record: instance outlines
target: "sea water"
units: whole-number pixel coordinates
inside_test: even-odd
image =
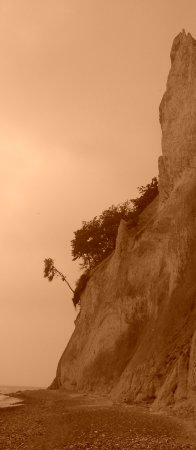
[[[20,406],[18,405],[22,404],[22,400],[18,398],[17,399],[17,393],[16,396],[16,397],[10,397],[5,394],[14,393],[16,393],[19,391],[30,390],[39,389],[37,388],[30,387],[24,386],[1,386],[0,384],[0,408],[10,407],[15,406]]]

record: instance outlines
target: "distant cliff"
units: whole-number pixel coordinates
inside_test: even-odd
[[[154,408],[176,403],[191,398],[196,388],[196,41],[183,31],[175,38],[171,52],[171,68],[167,83],[167,87],[160,106],[160,121],[162,129],[162,155],[159,159],[159,196],[143,212],[136,227],[129,229],[127,223],[122,221],[119,228],[115,252],[94,269],[81,298],[81,310],[76,322],[76,328],[58,364],[55,386],[71,386],[83,390],[109,393],[115,399],[129,401],[151,401]]]

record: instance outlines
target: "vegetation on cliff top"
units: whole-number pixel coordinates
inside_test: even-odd
[[[78,259],[81,261],[80,265],[83,270],[85,270],[78,281],[77,279],[75,290],[73,290],[67,280],[65,275],[60,272],[54,265],[54,261],[50,258],[44,260],[44,277],[47,277],[49,281],[53,280],[54,276],[58,276],[67,284],[74,294],[72,300],[75,307],[80,303],[80,296],[85,287],[90,275],[90,270],[95,267],[108,256],[110,255],[115,248],[116,238],[118,229],[121,219],[127,220],[129,228],[137,225],[138,218],[141,213],[158,194],[158,182],[156,177],[154,177],[151,182],[145,186],[142,186],[138,188],[140,194],[138,198],[129,200],[117,206],[113,205],[106,210],[104,210],[100,216],[96,217],[89,221],[83,221],[80,229],[74,232],[74,238],[71,242],[73,261]]]

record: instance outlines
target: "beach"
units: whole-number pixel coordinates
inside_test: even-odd
[[[177,450],[196,450],[196,441],[194,432],[184,421],[180,421],[175,418],[163,416],[159,414],[152,414],[145,408],[120,404],[114,404],[106,398],[59,391],[40,390],[36,391],[27,391],[16,395],[25,401],[21,406],[0,409],[0,450],[77,450],[81,449],[92,450],[100,449],[110,450],[117,449],[126,450],[130,449]]]

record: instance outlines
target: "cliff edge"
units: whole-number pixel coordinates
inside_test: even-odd
[[[115,252],[93,270],[86,287],[81,296],[81,309],[76,322],[76,328],[59,362],[55,382],[58,387],[73,387],[83,390],[109,393],[114,399],[126,401],[150,401],[155,409],[193,398],[196,391],[196,41],[183,31],[175,38],[171,52],[171,68],[167,83],[166,91],[160,104],[160,121],[162,129],[162,155],[159,159],[159,196],[141,213],[137,227],[131,228],[123,220],[119,226]]]

